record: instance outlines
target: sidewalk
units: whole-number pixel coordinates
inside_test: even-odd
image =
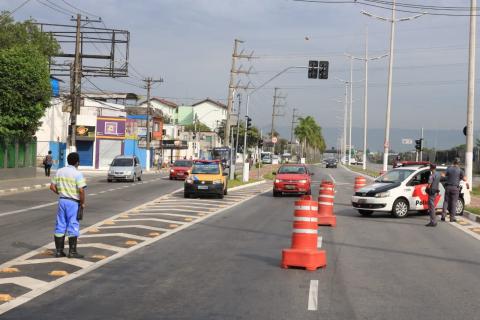
[[[55,175],[55,171],[52,170],[50,178],[45,176],[43,168],[37,168],[37,176],[32,178],[25,178],[4,180],[0,180],[0,196],[2,195],[34,190],[39,189],[47,188],[50,186],[51,178]],[[88,180],[88,178],[103,176],[106,178],[107,170],[80,170]],[[161,171],[157,171],[153,170],[148,172],[144,172],[143,175],[158,174],[164,174],[169,171],[166,169],[162,169]]]

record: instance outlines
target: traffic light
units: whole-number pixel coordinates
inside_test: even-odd
[[[258,142],[258,147],[261,148],[263,147],[263,143],[264,143],[262,139],[261,138]]]
[[[318,69],[319,63],[320,62],[311,60],[309,61],[308,72],[308,78],[311,79],[317,79],[318,75]]]
[[[318,79],[328,79],[329,63],[328,61],[321,61],[319,62],[318,75]]]
[[[420,139],[415,140],[415,148],[417,151],[421,151],[423,148],[423,140],[422,138]]]
[[[246,116],[246,130],[249,131],[251,129],[252,125],[251,123],[252,119],[250,117]]]

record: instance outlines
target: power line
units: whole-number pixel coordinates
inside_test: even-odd
[[[63,2],[70,7],[80,12],[82,12],[88,15],[102,19],[101,18],[101,17],[97,15],[95,15],[86,11],[75,6],[74,6],[65,0],[62,0],[62,2]]]
[[[50,4],[45,3],[40,0],[37,0],[38,3],[55,11],[70,17],[71,15],[70,13],[66,13],[66,12],[49,5]]]
[[[0,15],[0,19],[3,18],[9,17],[24,6],[29,2],[32,0],[27,0],[25,1],[11,11],[6,12],[6,13],[1,16]]]

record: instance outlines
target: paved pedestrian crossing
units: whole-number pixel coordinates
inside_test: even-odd
[[[50,243],[26,254],[0,265],[0,315],[11,309],[16,307],[61,285],[138,249],[155,242],[254,197],[271,189],[271,183],[261,183],[230,190],[229,194],[222,199],[207,198],[183,199],[183,190],[172,193],[135,208],[109,218],[82,230],[78,243],[79,252],[85,255],[85,259],[54,258],[54,244]]]

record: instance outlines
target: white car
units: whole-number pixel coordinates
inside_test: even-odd
[[[398,218],[406,217],[409,211],[424,211],[428,210],[428,196],[424,189],[427,187],[430,174],[429,165],[421,166],[409,166],[396,168],[377,178],[374,183],[358,190],[352,197],[352,205],[363,215],[370,215],[374,212],[389,212],[394,216]],[[466,184],[462,181],[459,199],[457,205],[457,215],[462,215],[465,205],[470,204],[470,191],[466,188]],[[443,207],[445,196],[445,178],[441,177],[440,192],[436,200],[436,208],[439,209]],[[443,173],[448,168],[444,166],[437,166],[437,172]]]

